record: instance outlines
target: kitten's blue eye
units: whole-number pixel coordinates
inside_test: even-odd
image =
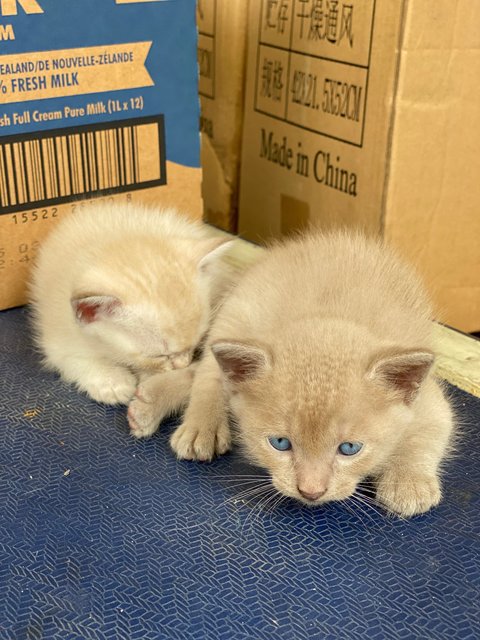
[[[280,451],[286,451],[292,448],[291,442],[288,438],[282,437],[269,437],[268,440],[272,447]]]
[[[356,454],[363,448],[363,444],[359,442],[344,442],[339,445],[338,450],[340,454],[347,456],[351,456]]]

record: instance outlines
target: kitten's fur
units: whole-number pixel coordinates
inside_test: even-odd
[[[43,353],[46,366],[55,370],[95,400],[109,404],[128,403],[135,391],[138,374],[184,367],[190,363],[193,351],[208,328],[213,299],[221,287],[217,260],[227,246],[224,239],[208,237],[204,227],[181,216],[172,210],[161,211],[138,206],[99,203],[63,219],[42,244],[31,282],[30,291],[36,340]]]
[[[378,501],[390,511],[406,517],[426,511],[440,501],[439,467],[449,447],[453,424],[451,409],[431,371],[433,360],[431,309],[426,293],[413,271],[379,242],[341,233],[310,235],[274,247],[245,275],[219,312],[210,333],[207,350],[194,378],[191,398],[182,423],[170,440],[179,458],[207,460],[228,450],[231,440],[226,409],[233,413],[244,449],[251,461],[267,469],[278,492],[310,504],[345,499],[354,493],[359,482],[368,476],[376,479]],[[351,457],[339,455],[338,447],[341,442],[362,442],[363,450]],[[279,452],[267,441],[270,436],[289,438],[293,449]]]

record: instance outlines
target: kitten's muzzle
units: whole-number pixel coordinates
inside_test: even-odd
[[[316,492],[310,492],[303,490],[299,487],[297,487],[298,491],[302,497],[311,502],[314,502],[318,500],[323,496],[324,496],[327,490],[326,488]]]

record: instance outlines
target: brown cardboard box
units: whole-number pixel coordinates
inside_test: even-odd
[[[204,216],[206,221],[227,231],[236,231],[238,202],[238,187],[244,95],[247,13],[249,0],[197,0],[197,18],[199,30],[199,87],[201,106],[202,151]]]
[[[258,241],[312,224],[324,228],[341,225],[358,227],[383,235],[419,268],[435,295],[442,320],[466,331],[480,330],[480,187],[478,153],[480,142],[480,3],[463,0],[348,0],[265,0],[252,4],[249,17],[249,43],[239,223],[239,234]]]
[[[127,202],[145,202],[166,207],[173,206],[197,219],[202,215],[197,85],[195,0],[179,3],[159,3],[125,0],[101,4],[93,0],[71,0],[68,5],[37,0],[26,2],[0,2],[0,44],[0,309],[25,303],[25,284],[39,244],[59,218],[95,199],[104,198]]]

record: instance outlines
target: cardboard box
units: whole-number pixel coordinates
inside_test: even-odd
[[[25,283],[36,249],[44,236],[60,217],[96,198],[108,198],[176,207],[196,219],[202,216],[200,156],[198,126],[199,117],[196,50],[195,0],[166,2],[143,0],[120,0],[105,2],[94,0],[71,0],[68,4],[55,0],[13,0],[0,2],[0,212],[0,309],[25,303]]]
[[[343,225],[382,234],[419,268],[434,293],[441,320],[466,331],[480,330],[480,185],[477,156],[480,143],[480,4],[459,0],[347,0],[263,0],[250,6],[249,41],[239,223],[239,234],[256,241],[314,224],[322,228]]]
[[[246,35],[248,0],[198,0],[197,15],[199,34],[198,56],[199,64],[199,87],[201,107],[202,156],[203,177],[202,190],[206,221],[227,231],[236,231],[238,202],[238,188],[244,96],[246,45]]]

